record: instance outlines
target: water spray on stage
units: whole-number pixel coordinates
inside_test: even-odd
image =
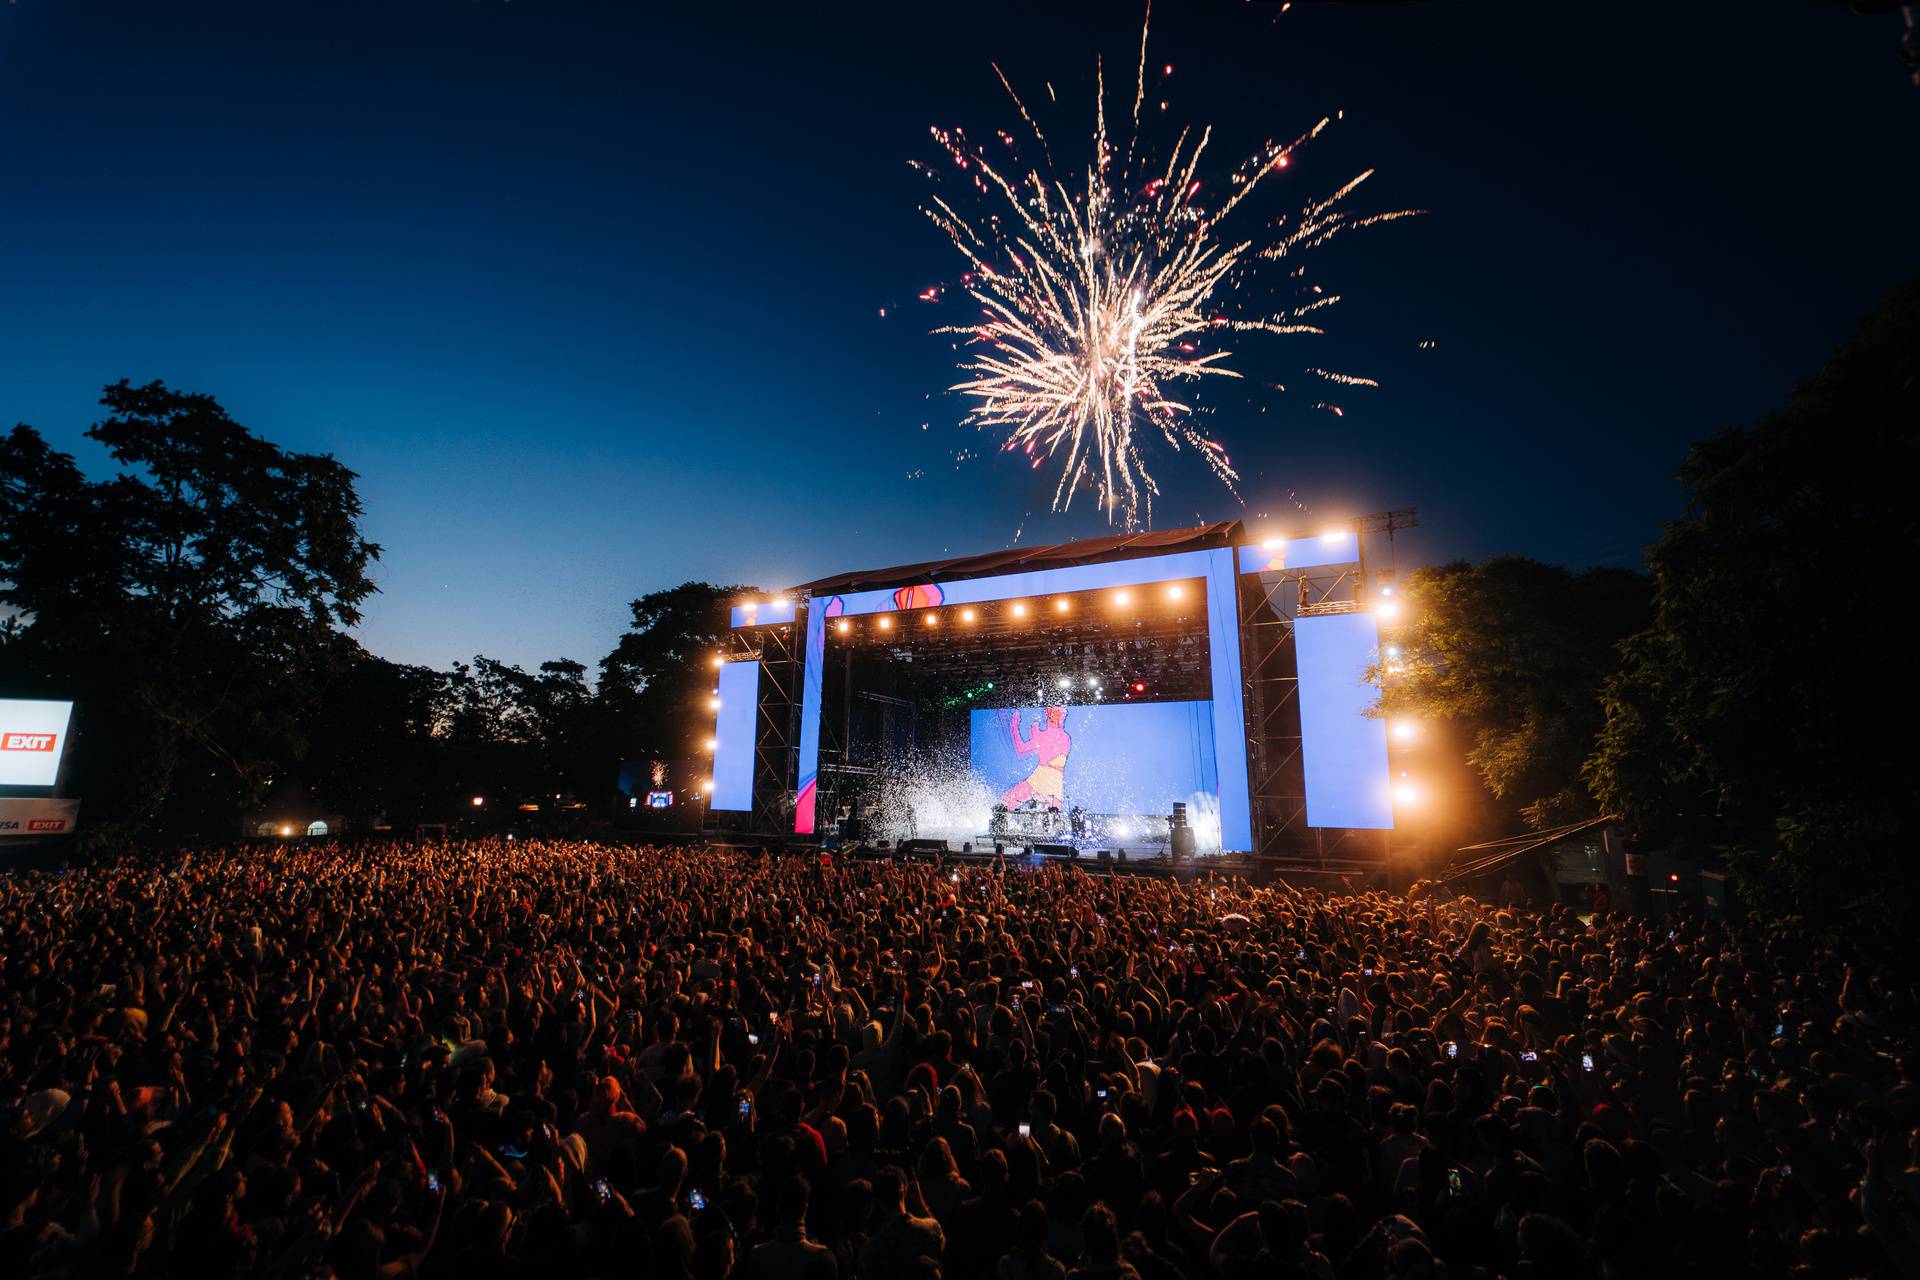
[[[1344,204],[1373,171],[1367,170],[1288,216],[1257,225],[1246,202],[1294,164],[1296,152],[1331,125],[1329,116],[1289,141],[1270,141],[1232,170],[1217,195],[1201,175],[1212,129],[1182,128],[1163,160],[1144,148],[1140,121],[1148,90],[1147,21],[1143,21],[1128,131],[1123,141],[1108,131],[1104,75],[1097,79],[1092,155],[1078,173],[1056,167],[1048,137],[1006,77],[995,67],[1032,141],[997,132],[991,144],[976,143],[961,129],[932,130],[970,196],[933,195],[923,210],[968,260],[961,287],[982,309],[978,320],[937,330],[965,336],[964,379],[952,388],[972,399],[967,423],[1004,434],[1003,448],[1059,468],[1053,509],[1065,510],[1081,487],[1092,488],[1109,521],[1132,529],[1150,523],[1157,484],[1148,470],[1142,439],[1156,431],[1174,451],[1190,446],[1232,491],[1238,478],[1225,447],[1200,429],[1188,391],[1205,378],[1242,378],[1225,343],[1235,334],[1320,334],[1319,314],[1339,299],[1305,280],[1294,259],[1345,231],[1413,215],[1414,209],[1358,215]],[[1340,385],[1375,385],[1371,379],[1314,368],[1306,374]]]

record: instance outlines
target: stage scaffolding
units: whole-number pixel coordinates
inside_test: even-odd
[[[1308,826],[1295,627],[1298,618],[1358,611],[1368,606],[1370,593],[1393,580],[1393,533],[1418,525],[1416,511],[1403,509],[1361,517],[1350,526],[1359,534],[1357,563],[1236,574],[1237,605],[1254,856],[1272,867],[1335,872],[1371,870],[1388,861],[1396,847],[1396,832]],[[750,812],[709,812],[708,831],[788,840],[793,830],[798,772],[803,668],[809,610],[825,606],[801,588],[790,623],[733,628],[724,656],[760,663],[752,806]],[[850,759],[853,649],[832,644],[824,655],[822,701],[836,713],[820,717],[816,806],[823,828],[849,789],[878,773],[873,766]],[[1369,537],[1374,537],[1376,554],[1369,557]],[[901,704],[910,717],[918,709]]]
[[[1240,593],[1242,664],[1245,679],[1255,856],[1322,870],[1377,865],[1390,857],[1394,832],[1308,826],[1294,630],[1296,618],[1358,611],[1365,606],[1371,577],[1367,559],[1367,534],[1387,534],[1389,566],[1374,575],[1392,581],[1391,548],[1393,533],[1418,524],[1413,508],[1364,516],[1358,521],[1360,561],[1353,564],[1242,575]]]

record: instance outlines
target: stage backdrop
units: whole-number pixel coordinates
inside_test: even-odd
[[[977,709],[970,713],[970,766],[1002,802],[1014,805],[1033,795],[1045,803],[1055,798],[1097,814],[1167,815],[1174,801],[1190,802],[1197,792],[1216,798],[1220,789],[1211,701],[1074,705],[1051,709],[1062,714],[1058,725],[1050,722],[1047,708]]]

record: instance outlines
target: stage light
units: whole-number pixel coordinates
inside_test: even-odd
[[[962,610],[960,615],[963,622],[969,623],[974,622],[976,618],[975,612],[972,608],[967,608]]]
[[[1392,734],[1395,739],[1404,742],[1413,741],[1418,735],[1418,727],[1412,720],[1399,720],[1392,725]]]
[[[1097,690],[1099,687],[1099,682],[1091,677],[1088,677],[1085,682],[1088,688]]]
[[[1131,686],[1131,691],[1137,694],[1141,694],[1147,691],[1147,685],[1143,682],[1136,681]]]
[[[711,752],[717,750],[717,739],[710,738],[705,741],[705,749]]]
[[[1056,611],[1063,613],[1068,612],[1071,608],[1069,601],[1062,599],[1055,602]]]
[[[851,625],[849,621],[842,619],[837,624],[837,629],[840,634],[846,634],[851,630]]]
[[[1175,585],[1168,588],[1167,597],[1171,600],[1177,601],[1182,599],[1184,595],[1184,588],[1178,585]]]
[[[1262,544],[1262,549],[1270,552],[1282,550],[1284,548],[1286,540],[1282,538],[1268,538]]]
[[[1393,593],[1393,588],[1390,586],[1384,586],[1379,589],[1380,593],[1383,597],[1390,597]]]
[[[484,805],[485,801],[483,796],[479,795],[472,796],[471,802],[474,807],[480,807]]]
[[[1323,532],[1320,536],[1323,544],[1331,544],[1338,543],[1344,538],[1345,534],[1341,531],[1333,531]]]
[[[1389,658],[1398,658],[1400,655],[1400,648],[1396,645],[1388,645],[1384,651],[1385,655]]]
[[[713,697],[708,700],[709,708],[717,711],[721,705],[721,700],[717,697]]]
[[[886,630],[891,629],[892,625],[892,621],[891,617],[881,617],[878,622],[879,629]]]
[[[291,826],[283,825],[280,829],[280,834],[283,836],[289,836],[292,834],[292,830]]]
[[[1118,606],[1128,606],[1131,602],[1130,592],[1122,590],[1115,593],[1114,598],[1114,603]]]
[[[1063,676],[1058,679],[1057,684],[1060,689],[1067,690],[1072,687],[1072,682],[1071,677]]]
[[[938,626],[939,618],[936,613],[930,612],[924,616],[923,625],[928,626]]]
[[[1024,603],[1014,603],[1011,607],[1012,616],[1019,618],[1024,617],[1026,613],[1026,607]]]
[[[1394,788],[1394,799],[1397,804],[1410,806],[1418,803],[1420,799],[1419,789],[1411,784],[1403,783]]]
[[[718,668],[724,665],[724,661],[723,657],[719,655],[714,655],[711,661],[713,667]]]
[[[700,790],[704,793],[710,793],[714,787],[712,779],[705,779],[700,785]]]
[[[1376,616],[1383,620],[1392,620],[1397,618],[1400,613],[1399,605],[1395,602],[1389,600],[1376,604],[1375,609]]]

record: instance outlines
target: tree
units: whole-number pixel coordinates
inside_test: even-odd
[[[691,582],[645,595],[631,603],[633,624],[602,662],[599,689],[619,750],[632,757],[679,758],[693,756],[710,729],[711,717],[703,714],[704,694],[713,686],[712,656],[730,633],[730,604],[741,597],[761,595],[756,588]]]
[[[177,392],[158,382],[136,387],[123,380],[104,389],[106,416],[85,434],[105,447],[118,470],[105,480],[89,480],[69,455],[52,450],[33,428],[18,425],[0,446],[0,604],[18,615],[0,642],[9,684],[80,700],[89,744],[79,759],[77,785],[110,833],[167,819],[189,827],[242,803],[262,787],[275,763],[299,752],[302,721],[323,681],[352,652],[340,631],[358,621],[360,605],[375,589],[367,571],[380,549],[361,536],[354,473],[329,456],[285,451],[236,423],[211,396]]]
[[[449,675],[425,667],[395,663],[361,651],[321,690],[307,734],[308,746],[303,772],[320,796],[356,826],[382,817],[398,825],[445,819],[457,781],[448,775],[444,744],[437,735],[447,703]]]
[[[1906,928],[1916,921],[1910,894],[1887,892],[1907,879],[1916,834],[1911,747],[1916,684],[1905,671],[1896,619],[1917,551],[1912,479],[1920,465],[1920,276],[1891,293],[1817,377],[1797,388],[1786,407],[1749,429],[1731,429],[1694,446],[1680,472],[1688,506],[1648,555],[1656,584],[1653,624],[1626,647],[1624,668],[1606,687],[1606,726],[1586,773],[1602,803],[1630,818],[1643,835],[1697,847],[1721,846],[1743,873],[1743,893],[1764,910],[1821,922]]]
[[[1391,639],[1401,651],[1383,703],[1388,715],[1446,721],[1468,746],[1467,757],[1503,817],[1519,816],[1536,830],[1593,814],[1595,805],[1578,774],[1604,722],[1600,693],[1617,666],[1617,644],[1645,625],[1650,613],[1651,584],[1644,575],[1624,570],[1592,569],[1578,572],[1512,555],[1476,563],[1454,562],[1409,573],[1402,594],[1412,617]]]

